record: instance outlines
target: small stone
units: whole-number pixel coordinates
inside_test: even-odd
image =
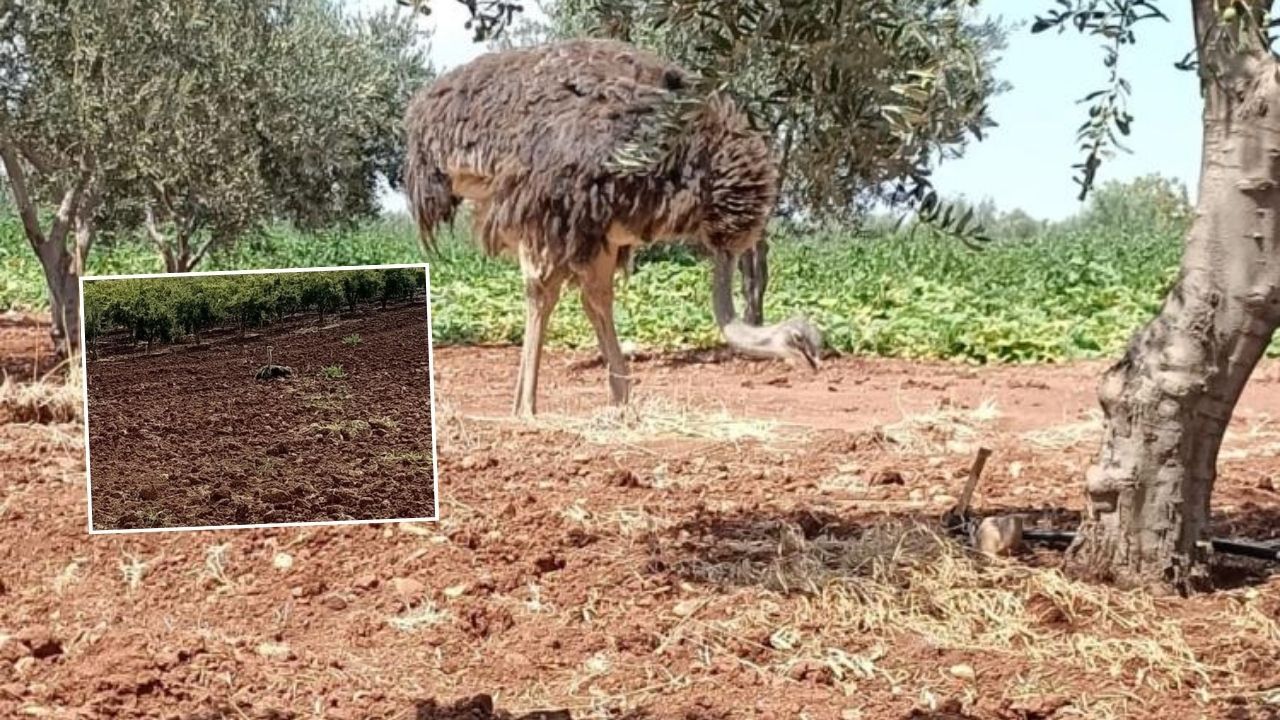
[[[922,501],[924,498],[924,490],[917,488],[911,490],[908,494],[908,499],[911,501]]]
[[[985,517],[977,529],[974,536],[974,545],[981,552],[990,556],[1008,555],[1017,549],[1021,544],[1023,532],[1023,517],[1019,515]]]
[[[376,588],[379,583],[379,579],[374,575],[370,574],[358,577],[353,583],[353,587],[360,590],[370,590]]]
[[[841,720],[863,720],[863,715],[861,710],[856,708],[845,708],[840,713]]]
[[[935,495],[930,499],[932,503],[939,506],[951,507],[956,505],[958,501],[954,496],[943,494]]]
[[[446,597],[451,598],[455,598],[461,596],[467,591],[467,584],[459,584],[445,588],[443,592]]]
[[[340,611],[346,609],[348,604],[345,599],[338,595],[328,595],[321,603],[327,608],[334,611]]]
[[[425,586],[420,582],[411,578],[400,578],[398,577],[391,580],[391,586],[393,590],[400,599],[406,603],[411,603],[419,599],[423,594],[425,590]]]
[[[273,556],[272,563],[277,570],[283,571],[287,571],[293,567],[293,558],[289,553],[279,552]]]
[[[976,674],[972,666],[965,664],[956,664],[951,667],[949,671],[952,676],[965,680],[972,681],[976,679]]]
[[[272,642],[261,642],[256,648],[257,654],[266,658],[278,660],[287,660],[295,657],[290,647],[286,643]]]
[[[1276,492],[1276,486],[1274,480],[1269,476],[1265,476],[1258,481],[1258,489],[1269,492]]]
[[[673,608],[672,613],[679,617],[689,617],[702,605],[699,600],[689,599],[677,603]]]

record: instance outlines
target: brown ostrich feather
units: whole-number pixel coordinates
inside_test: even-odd
[[[430,249],[437,226],[450,220],[463,199],[474,202],[474,235],[490,256],[520,245],[546,267],[589,262],[605,247],[610,230],[621,230],[644,242],[682,238],[700,241],[711,248],[737,253],[755,244],[774,206],[777,190],[777,167],[766,139],[751,128],[748,118],[730,99],[714,95],[680,117],[680,129],[655,158],[639,167],[619,167],[618,155],[639,143],[673,101],[689,96],[693,78],[683,69],[645,51],[619,41],[577,40],[487,54],[447,73],[416,94],[407,111],[408,154],[404,179],[409,208],[419,226],[421,242]]]

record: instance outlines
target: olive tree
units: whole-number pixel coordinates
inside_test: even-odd
[[[192,270],[215,247],[238,239],[276,218],[307,226],[350,220],[376,212],[379,179],[398,182],[403,145],[399,125],[408,97],[430,74],[410,13],[393,14],[394,8],[369,18],[350,19],[333,0],[232,0],[213,4],[162,0],[0,0],[0,161],[25,232],[46,273],[58,349],[66,351],[79,340],[77,284],[97,232],[145,230],[170,272]]]
[[[1189,1],[1193,25],[1187,29],[1188,46],[1194,48],[1180,66],[1196,72],[1201,89],[1203,140],[1198,199],[1185,239],[1179,272],[1156,317],[1134,334],[1122,359],[1107,370],[1098,388],[1105,419],[1101,450],[1086,475],[1086,513],[1069,555],[1074,566],[1125,585],[1189,589],[1205,578],[1204,553],[1219,447],[1239,396],[1280,322],[1280,129],[1273,120],[1280,109],[1280,67],[1269,32],[1274,23],[1271,0],[1059,0],[1057,7],[1038,19],[1033,29],[1073,28],[1103,38],[1109,84],[1090,96],[1089,118],[1079,129],[1085,156],[1078,167],[1082,193],[1087,191],[1104,157],[1130,129],[1132,119],[1124,108],[1129,86],[1118,70],[1118,58],[1134,46],[1134,27],[1145,20],[1165,17],[1159,6]]]
[[[969,3],[934,0],[869,0],[853,4],[813,0],[779,3],[762,0],[560,0],[547,6],[549,22],[542,32],[514,33],[512,41],[531,42],[546,34],[553,37],[602,36],[627,40],[671,58],[700,76],[705,91],[731,93],[774,140],[780,171],[780,212],[845,220],[859,216],[872,201],[914,205],[926,219],[962,234],[975,229],[972,218],[944,208],[929,182],[930,171],[940,160],[960,156],[970,139],[979,138],[991,124],[987,101],[1005,88],[992,73],[1006,29],[993,20],[978,21]],[[747,321],[761,324],[767,279],[767,242],[741,259]]]

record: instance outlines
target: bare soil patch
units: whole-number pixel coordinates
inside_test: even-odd
[[[941,364],[845,359],[815,375],[704,354],[637,362],[639,422],[609,416],[602,371],[589,355],[550,351],[541,420],[529,424],[506,419],[518,353],[513,347],[436,349],[442,496],[441,523],[88,537],[75,426],[6,426],[0,429],[0,468],[20,468],[0,485],[0,715],[69,718],[647,718],[1264,718],[1280,700],[1280,582],[1264,568],[1241,566],[1229,587],[1189,599],[1157,599],[1069,581],[1054,570],[1057,554],[1039,549],[1009,562],[985,563],[925,527],[954,499],[978,444],[995,450],[975,502],[982,512],[1023,510],[1041,525],[1070,525],[1080,508],[1080,478],[1097,442],[1092,396],[1099,366],[970,368]],[[1246,394],[1226,445],[1217,494],[1216,532],[1280,538],[1280,498],[1270,480],[1280,473],[1280,390],[1264,373]]]
[[[179,345],[126,354],[120,343],[88,365],[93,518],[96,530],[431,517],[436,513],[433,493],[429,368],[424,304],[416,303],[331,318],[322,329],[311,316],[241,338],[233,333],[218,334],[201,346]],[[270,345],[276,362],[293,368],[291,376],[260,382],[254,374],[265,362]]]

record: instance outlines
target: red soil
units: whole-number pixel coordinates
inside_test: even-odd
[[[602,369],[583,366],[590,356],[551,351],[540,400],[548,417],[535,426],[506,420],[518,350],[438,347],[441,523],[88,537],[77,426],[0,426],[0,717],[230,719],[567,717],[534,711],[566,708],[572,718],[882,718],[1267,717],[1269,692],[1280,685],[1280,635],[1245,630],[1280,619],[1280,581],[1252,573],[1235,577],[1245,585],[1187,599],[1160,600],[1135,626],[1106,625],[1128,599],[1117,592],[1100,615],[1047,589],[1019,595],[1019,564],[991,579],[1032,605],[1035,630],[1059,643],[1113,633],[1117,643],[1174,619],[1204,672],[1171,680],[1159,655],[1084,668],[1065,657],[1036,658],[1011,637],[1007,651],[966,649],[908,628],[894,635],[859,623],[857,594],[840,604],[830,591],[784,590],[754,570],[787,557],[789,532],[807,542],[855,543],[861,534],[898,516],[935,517],[958,492],[972,452],[910,452],[878,439],[871,429],[949,401],[964,408],[991,397],[1003,415],[964,441],[994,448],[976,503],[983,513],[1021,507],[1051,523],[1068,523],[1080,506],[1080,478],[1097,444],[1097,431],[1063,432],[1092,408],[1098,365],[973,369],[941,364],[845,359],[814,375],[764,363],[668,357],[636,364],[638,399],[665,398],[698,411],[787,422],[764,440],[654,439],[598,444],[556,427],[556,414],[584,417],[607,399]],[[1238,408],[1215,496],[1217,532],[1280,537],[1280,452],[1268,414],[1280,407],[1280,388],[1263,374]],[[924,618],[946,606],[947,590],[923,599],[902,589]],[[825,565],[848,588],[864,587],[860,569]],[[832,657],[876,657],[868,675],[833,662]],[[773,639],[780,627],[796,631],[803,654]],[[1040,552],[1021,559],[1034,566],[1055,563],[1055,554]]]
[[[313,521],[434,517],[428,353],[424,305],[420,303],[333,318],[320,330],[311,316],[242,340],[230,333],[197,347],[178,344],[152,353],[109,354],[88,363],[91,479],[94,529],[210,526]],[[266,381],[255,381],[255,370],[266,362],[266,346],[273,346],[273,363],[293,367],[293,377]],[[341,366],[345,377],[327,378],[322,368]],[[342,338],[358,333],[360,344],[347,345]]]

